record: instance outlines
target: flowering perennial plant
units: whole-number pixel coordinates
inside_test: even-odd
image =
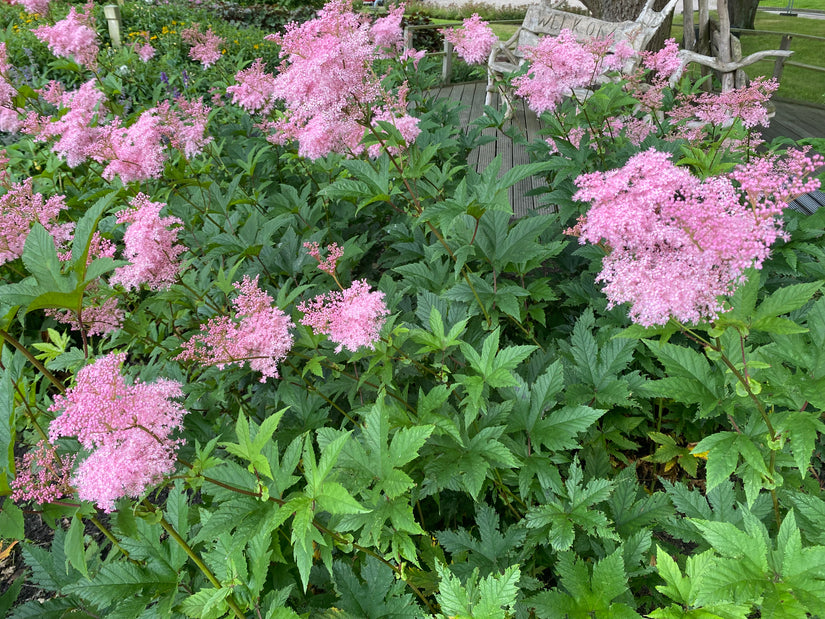
[[[185,29],[181,31],[181,39],[185,42],[191,45],[189,55],[191,59],[201,63],[205,69],[216,63],[221,58],[221,47],[225,42],[222,38],[218,36],[209,28],[204,32],[201,32],[199,24],[193,24],[192,27]]]
[[[26,11],[31,14],[36,14],[44,16],[49,14],[50,0],[12,0],[11,4],[17,4],[23,6]]]
[[[263,130],[271,132],[269,139],[275,143],[298,141],[300,155],[314,159],[333,153],[358,154],[364,149],[361,143],[365,128],[369,126],[369,108],[377,102],[383,107],[383,118],[397,124],[406,138],[414,138],[416,120],[401,112],[405,106],[401,96],[394,97],[384,90],[372,67],[374,61],[386,52],[388,43],[400,39],[397,9],[375,28],[353,13],[344,0],[334,0],[319,11],[317,18],[300,24],[289,24],[283,34],[270,35],[266,38],[281,45],[281,55],[287,64],[274,79],[273,98],[285,102],[286,112],[278,121],[261,123]]]
[[[344,255],[344,249],[334,243],[326,247],[327,256],[324,260],[321,257],[319,245],[317,242],[306,242],[303,246],[307,249],[309,254],[319,262],[318,269],[334,276],[338,260]]]
[[[33,501],[40,504],[52,503],[75,493],[70,480],[76,456],[72,455],[66,455],[59,457],[54,447],[41,439],[34,448],[25,454],[18,466],[15,478],[10,485],[12,489],[11,499],[15,501]]]
[[[171,433],[180,428],[186,411],[172,400],[182,396],[181,384],[164,378],[150,384],[140,382],[128,383],[121,372],[126,353],[105,355],[77,372],[76,384],[63,395],[56,396],[51,411],[60,414],[50,423],[49,436],[53,443],[61,437],[76,437],[84,448],[92,452],[79,466],[73,481],[81,499],[94,501],[100,509],[109,512],[113,510],[115,501],[123,496],[139,497],[148,487],[157,483],[175,468],[176,450],[183,440],[171,438]]]
[[[335,352],[339,353],[345,347],[352,352],[356,352],[362,346],[373,350],[376,341],[380,338],[380,330],[389,312],[384,301],[384,293],[380,291],[372,291],[366,280],[355,280],[349,288],[342,291],[333,291],[317,296],[309,301],[300,303],[297,309],[305,314],[301,319],[301,324],[311,327],[315,333],[328,335],[330,340],[337,344]]]
[[[725,309],[719,297],[730,296],[744,280],[744,270],[761,267],[775,241],[786,236],[782,232],[781,210],[787,200],[818,185],[817,180],[800,180],[821,162],[821,158],[812,159],[801,153],[793,154],[790,167],[769,159],[741,166],[728,177],[696,178],[688,169],[674,165],[667,154],[650,149],[634,156],[621,169],[582,175],[575,181],[579,188],[573,199],[590,202],[592,206],[575,230],[581,243],[604,244],[608,253],[596,281],[605,282],[604,291],[612,306],[630,302],[630,319],[643,326],[664,325],[671,317],[681,322],[694,324],[704,320],[712,320]]]
[[[227,87],[226,92],[233,95],[232,102],[250,113],[258,112],[264,115],[268,114],[274,105],[275,77],[265,72],[265,65],[261,58],[257,58],[249,68],[239,71],[235,77],[236,84]]]
[[[445,40],[453,44],[458,55],[469,64],[485,64],[494,46],[499,40],[486,21],[482,20],[478,14],[474,13],[471,17],[463,20],[463,25],[459,28],[446,28],[438,31],[444,36]]]
[[[202,332],[183,344],[183,351],[177,358],[181,360],[193,360],[205,365],[215,365],[219,370],[228,365],[249,363],[250,368],[263,374],[259,382],[265,382],[268,377],[279,377],[277,364],[285,358],[293,343],[293,337],[289,330],[295,325],[281,309],[272,305],[273,298],[258,287],[258,278],[251,279],[246,275],[242,282],[233,284],[240,293],[232,302],[235,312],[235,319],[226,316],[214,317],[200,327]]]
[[[130,201],[131,208],[120,212],[117,219],[118,223],[130,223],[124,235],[125,257],[131,264],[118,268],[110,280],[112,284],[122,284],[126,290],[137,288],[144,284],[152,290],[168,289],[177,276],[180,266],[178,258],[186,249],[184,245],[177,243],[179,228],[183,223],[178,217],[160,217],[160,211],[166,204],[150,201],[146,194],[140,193]]]
[[[54,152],[66,161],[70,167],[75,167],[90,158],[102,160],[104,130],[97,125],[101,112],[100,107],[105,98],[102,92],[97,89],[94,80],[88,80],[75,91],[63,93],[60,98],[61,108],[66,111],[55,119],[30,113],[24,124],[24,130],[33,135],[38,142],[54,137],[58,138],[53,147]],[[59,90],[55,89],[55,97]]]
[[[58,214],[67,208],[64,195],[56,195],[46,198],[41,194],[34,191],[32,177],[21,182],[12,184],[0,198],[0,265],[20,257],[22,255],[26,239],[33,224],[38,222],[45,227],[59,246],[71,238],[73,223],[57,223]]]
[[[0,42],[0,131],[5,132],[13,132],[18,131],[21,125],[18,117],[18,113],[13,101],[16,91],[11,79],[11,65],[9,62],[5,42]]]
[[[94,18],[92,14],[93,4],[89,3],[85,8],[85,12],[79,13],[73,5],[66,18],[57,22],[52,26],[41,26],[32,31],[41,41],[47,43],[52,53],[59,57],[72,58],[78,63],[92,69],[97,68],[97,56],[99,49],[96,34],[94,28]]]

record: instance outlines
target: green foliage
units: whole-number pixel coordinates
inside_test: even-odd
[[[0,598],[11,617],[431,617],[515,618],[538,617],[695,618],[825,616],[825,502],[822,465],[825,370],[825,216],[784,215],[789,236],[726,302],[726,310],[711,324],[629,325],[625,307],[609,308],[596,277],[607,248],[582,246],[564,232],[586,208],[573,199],[579,174],[614,169],[642,148],[665,150],[700,174],[722,173],[742,159],[710,139],[693,148],[652,135],[642,144],[596,132],[573,145],[572,129],[608,126],[637,106],[619,84],[607,84],[581,105],[566,101],[542,121],[559,152],[542,139],[528,146],[533,160],[503,171],[500,158],[478,172],[466,160],[499,129],[524,140],[494,109],[462,129],[458,104],[430,97],[438,61],[424,59],[415,73],[389,62],[379,68],[388,87],[410,83],[409,112],[421,120],[418,140],[406,149],[398,129],[382,120],[363,142],[384,145],[378,157],[301,159],[292,144],[269,143],[254,118],[236,106],[215,104],[208,123],[212,142],[201,156],[171,155],[160,178],[124,185],[103,179],[100,162],[89,160],[70,169],[45,143],[19,134],[7,139],[11,180],[32,177],[37,193],[67,195],[60,222],[75,224],[72,245],[58,247],[42,222],[32,224],[21,257],[1,264],[0,323],[3,336],[0,379],[0,530],[28,570]],[[49,435],[56,397],[88,362],[113,352],[126,352],[129,382],[181,382],[186,416],[177,435],[175,471],[124,495],[107,515],[74,494],[36,510],[55,531],[52,541],[25,541],[24,511],[8,498],[23,454]],[[118,116],[126,127],[157,101],[223,95],[236,72],[260,56],[276,72],[278,48],[254,28],[237,28],[218,17],[270,27],[301,10],[297,5],[261,12],[223,3],[202,11],[174,2],[160,5],[127,2],[122,11],[130,32],[157,35],[158,61],[139,65],[130,49],[102,53],[98,84],[107,97],[95,123]],[[241,358],[217,366],[180,359],[181,350],[211,318],[240,322],[233,309],[237,281],[253,277],[294,323],[292,349],[266,381]],[[178,278],[164,290],[129,290],[105,284],[123,260],[90,256],[95,232],[116,245],[122,257],[124,229],[116,218],[139,191],[165,204],[164,213],[182,220],[178,240],[186,246]],[[389,314],[378,339],[353,354],[302,323],[298,304],[362,278],[383,294]],[[31,84],[19,84],[15,102],[52,113],[35,91],[54,78],[73,88],[92,76],[70,62],[55,62],[27,29],[42,22],[1,4],[11,64],[31,67]],[[47,310],[85,311],[97,295],[117,299],[125,316],[122,327],[103,337],[75,331]],[[224,58],[208,70],[188,59],[179,31],[197,21],[226,38]],[[547,181],[545,199],[559,210],[514,220],[509,194],[520,181],[538,176]],[[318,270],[304,243],[343,248],[333,276]],[[77,440],[62,437],[55,446],[60,457],[89,457]],[[31,586],[43,590],[46,602],[15,600]],[[742,125],[733,123],[730,141],[748,143]],[[678,94],[667,90],[665,106],[674,105]]]

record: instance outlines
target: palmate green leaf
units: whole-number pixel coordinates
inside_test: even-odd
[[[576,448],[578,444],[575,438],[578,434],[585,431],[604,415],[606,411],[592,408],[584,405],[565,407],[553,412],[536,422],[532,435],[534,441],[553,451],[560,451],[566,449]]]
[[[510,566],[501,573],[493,573],[480,580],[476,569],[464,585],[458,577],[453,575],[448,568],[439,562],[435,567],[440,578],[439,591],[436,595],[443,615],[463,619],[505,619],[515,604],[518,593],[518,581],[521,576],[519,566]]]
[[[641,616],[625,604],[614,602],[615,598],[624,595],[628,588],[621,547],[594,565],[591,573],[587,563],[571,552],[560,553],[556,568],[560,578],[560,586],[549,591],[543,592],[527,600],[527,605],[535,608],[537,616],[541,619],[554,619],[558,617],[566,617],[570,619],[586,619],[593,616],[600,617],[641,619]]]
[[[391,569],[373,557],[367,557],[361,571],[362,583],[353,571],[350,565],[338,559],[333,565],[333,579],[339,599],[334,605],[354,617],[372,619],[414,617],[422,617],[421,613],[414,603],[411,595],[403,582],[396,580]],[[331,612],[323,616],[331,617],[341,616]]]
[[[655,609],[649,616],[655,619],[747,619],[750,614],[750,604],[738,604],[728,601],[720,601],[704,606],[698,606],[695,601],[702,577],[708,572],[713,561],[713,550],[686,558],[686,576],[683,576],[675,561],[659,547],[657,551],[657,571],[666,584],[655,586],[658,591],[676,603],[664,608]]]
[[[26,239],[22,255],[22,259],[25,269],[37,280],[38,284],[48,290],[63,292],[71,292],[74,288],[75,279],[70,280],[62,274],[57,252],[53,238],[39,222],[35,222]]]
[[[476,508],[476,520],[478,532],[478,539],[463,527],[455,531],[449,530],[436,533],[436,537],[445,550],[451,553],[455,562],[457,556],[466,555],[468,569],[479,569],[482,576],[496,571],[500,571],[516,562],[518,550],[521,546],[527,534],[526,529],[517,525],[509,526],[503,535],[500,531],[499,516],[492,507],[479,503]],[[458,566],[454,564],[453,569],[458,573]]]
[[[700,404],[700,416],[706,416],[712,413],[726,397],[721,373],[712,371],[706,357],[691,349],[673,344],[642,340],[664,365],[669,377],[658,381],[651,381],[642,388],[647,394],[662,397],[670,397],[687,404]]]

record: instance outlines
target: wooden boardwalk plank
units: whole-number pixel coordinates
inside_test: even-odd
[[[763,131],[764,139],[771,140],[780,136],[797,140],[807,137],[825,138],[825,107],[814,106],[783,100],[774,101],[776,108],[776,113],[769,128]],[[516,165],[529,163],[529,157],[524,145],[514,143],[510,137],[494,129],[486,129],[484,135],[496,135],[496,141],[473,150],[468,158],[468,163],[481,173],[497,154],[502,156],[500,175]],[[442,87],[437,91],[438,96],[460,101],[465,106],[460,115],[461,125],[466,128],[472,120],[482,115],[486,90],[484,81]],[[510,203],[513,207],[514,215],[520,217],[533,210],[544,212],[556,210],[552,205],[542,205],[542,196],[526,196],[529,191],[547,187],[543,178],[531,177],[518,183],[509,190]],[[526,106],[523,101],[517,101],[512,122],[525,134],[528,143],[541,138],[539,120]],[[497,93],[493,103],[498,104]]]

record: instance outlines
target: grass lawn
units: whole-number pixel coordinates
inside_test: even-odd
[[[793,9],[812,9],[825,10],[825,4],[820,0],[793,0]],[[775,7],[786,8],[788,4],[787,0],[762,0],[759,5],[761,7]]]

